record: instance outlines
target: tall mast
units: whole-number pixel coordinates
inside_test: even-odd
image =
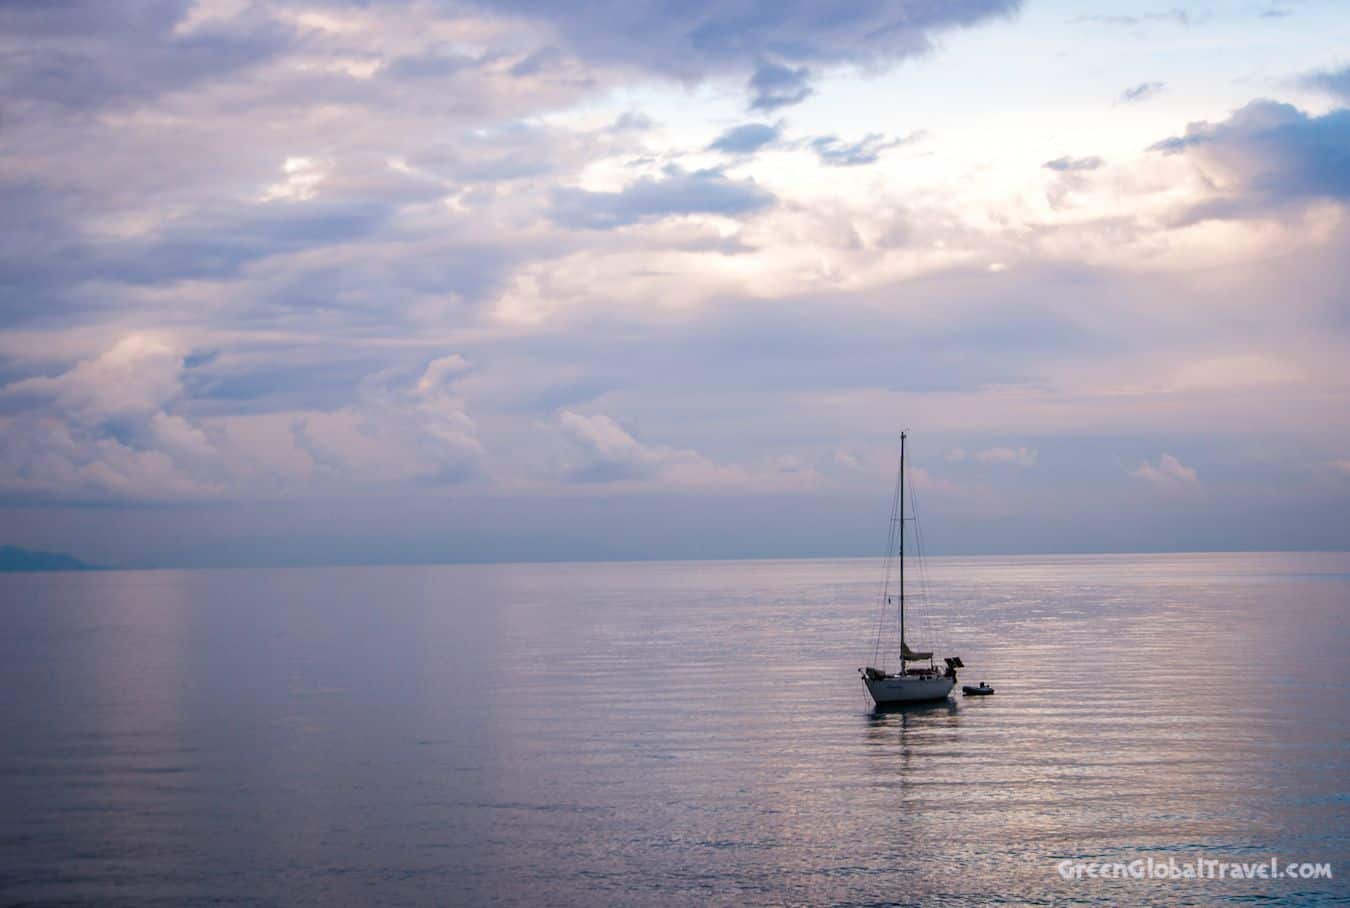
[[[905,448],[906,432],[901,432],[899,484],[899,605],[901,656],[901,671],[904,672],[905,666],[904,659],[906,651],[904,629],[904,569],[905,503],[904,480]]]

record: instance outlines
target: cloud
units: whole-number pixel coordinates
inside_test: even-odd
[[[1183,363],[1175,371],[1166,387],[1179,391],[1244,391],[1300,384],[1306,380],[1306,374],[1297,363],[1260,353],[1249,353],[1221,356],[1197,357]]]
[[[651,129],[655,124],[651,117],[638,111],[627,111],[619,116],[612,125],[611,129],[616,132],[634,131],[639,132]]]
[[[973,497],[974,489],[933,473],[921,467],[912,467],[907,470],[908,478],[914,486],[927,494],[935,495],[953,501],[965,500],[970,501]]]
[[[973,455],[974,459],[983,463],[1002,464],[1007,464],[1025,467],[1035,466],[1038,454],[1036,450],[1023,447],[1014,448],[1006,447],[994,447],[977,452]]]
[[[757,67],[747,83],[752,94],[750,108],[758,110],[771,110],[800,103],[814,92],[810,84],[810,71],[806,66],[792,67],[763,60]]]
[[[137,0],[116,6],[94,0],[64,0],[58,3],[0,3],[0,32],[10,45],[0,66],[0,91],[14,106],[47,105],[82,114],[109,107],[123,107],[218,80],[272,59],[296,45],[298,38],[294,31],[259,8],[225,20],[209,20],[187,29],[193,5],[189,0]]]
[[[804,147],[814,152],[822,165],[839,167],[858,166],[874,163],[884,151],[922,141],[927,135],[926,131],[917,131],[901,137],[888,137],[881,133],[871,133],[856,141],[846,141],[833,134],[813,137],[791,143],[788,147]],[[777,124],[750,123],[728,128],[709,145],[709,150],[735,154],[750,154],[782,140],[783,127],[781,122]]]
[[[223,421],[239,454],[256,461],[265,479],[279,486],[278,495],[361,494],[411,487],[460,486],[484,480],[489,457],[459,384],[474,373],[472,363],[457,353],[382,369],[365,375],[340,406],[269,413]],[[289,444],[276,445],[276,436],[285,430]]]
[[[510,68],[510,72],[513,76],[522,77],[539,75],[547,70],[555,68],[565,59],[563,54],[557,47],[545,47],[531,54]]]
[[[1151,23],[1167,23],[1188,26],[1198,20],[1187,10],[1180,8],[1174,8],[1169,10],[1135,15],[1087,15],[1074,18],[1072,22],[1089,22],[1108,26],[1133,27]]]
[[[1159,81],[1147,81],[1126,89],[1119,98],[1120,103],[1129,103],[1145,101],[1158,95],[1164,90],[1166,83]]]
[[[377,482],[463,482],[478,474],[484,452],[464,402],[452,383],[471,368],[458,354],[433,359],[418,373],[380,372],[363,379],[354,400],[334,409],[303,411],[289,415],[202,419],[189,393],[191,363],[208,365],[214,357],[188,357],[173,339],[148,333],[123,336],[108,349],[55,376],[24,379],[0,388],[0,402],[6,412],[0,419],[0,490],[12,496],[65,499],[151,501],[220,499],[265,495],[292,496],[316,484],[337,480],[346,491]]]
[[[1193,488],[1199,485],[1197,470],[1185,465],[1172,455],[1164,453],[1156,464],[1146,461],[1142,462],[1136,470],[1131,471],[1130,475],[1162,488]]]
[[[1097,170],[1105,164],[1102,158],[1094,156],[1078,158],[1064,156],[1045,162],[1041,167],[1059,172],[1075,172]]]
[[[65,0],[59,3],[8,3],[0,6],[0,31],[19,42],[0,68],[0,87],[7,97],[84,109],[140,102],[269,64],[290,53],[313,54],[313,66],[347,77],[344,93],[360,92],[356,84],[451,79],[469,70],[498,70],[505,78],[594,86],[594,70],[641,70],[687,82],[748,75],[754,109],[771,109],[796,103],[810,94],[809,76],[818,69],[845,65],[878,66],[927,52],[937,34],[1017,11],[1021,0],[958,0],[940,5],[914,0],[885,0],[867,5],[757,0],[728,5],[674,4],[651,0],[604,7],[579,1],[497,0],[459,5],[447,10],[398,3],[389,14],[366,5],[342,2],[206,5],[184,0],[133,0],[114,8],[96,0]],[[415,48],[407,39],[387,46],[385,53],[337,54],[333,45],[345,35],[359,34],[384,15],[397,15],[428,39]],[[481,48],[485,21],[504,23],[517,33],[499,46]],[[438,45],[446,31],[475,36],[450,48]]]
[[[151,283],[171,279],[230,276],[251,262],[265,258],[344,243],[368,237],[380,227],[395,207],[389,201],[339,201],[315,200],[301,189],[288,200],[275,186],[268,190],[278,194],[252,205],[241,204],[219,212],[205,212],[181,222],[168,222],[149,235],[122,243],[104,243],[86,260],[92,275],[119,280]]]
[[[592,191],[572,188],[555,190],[551,214],[555,222],[566,227],[605,230],[673,216],[697,214],[713,214],[734,217],[752,214],[773,205],[777,199],[751,179],[737,180],[729,178],[716,168],[689,172],[671,167],[660,177],[645,177],[616,192]]]
[[[555,41],[583,58],[600,63],[614,62],[687,81],[749,72],[753,108],[767,110],[798,103],[810,94],[809,78],[813,68],[844,65],[877,65],[900,60],[929,51],[935,34],[1017,11],[1021,0],[959,0],[938,4],[913,0],[887,0],[861,5],[833,0],[823,3],[806,0],[749,0],[733,4],[698,4],[640,0],[618,5],[599,6],[578,0],[543,3],[533,0],[497,0],[482,9],[519,15],[548,25]]]
[[[870,133],[858,141],[847,142],[834,135],[820,136],[809,140],[807,144],[816,154],[822,164],[829,166],[841,167],[867,165],[875,162],[883,151],[920,141],[927,134],[921,131],[901,137],[889,138],[880,133]]]
[[[469,55],[428,50],[420,53],[397,56],[385,64],[379,71],[385,78],[406,81],[442,79],[481,65],[482,59]],[[533,64],[536,58],[548,56],[544,50],[511,68],[511,75],[521,75],[526,73],[520,71]]]
[[[227,468],[214,439],[177,411],[183,392],[184,355],[168,338],[139,334],[124,337],[102,354],[53,377],[38,377],[15,382],[0,389],[0,399],[18,412],[4,420],[4,442],[0,444],[0,487],[11,494],[101,498],[106,496],[157,500],[215,495],[222,487]]]
[[[585,131],[571,130],[535,122],[509,121],[469,131],[451,141],[436,141],[414,150],[402,161],[413,173],[402,172],[405,180],[447,181],[494,184],[512,180],[552,177],[568,172],[582,161],[611,154],[625,154],[641,150],[641,132],[652,127],[652,120],[639,113],[629,112],[619,116],[610,126]],[[433,183],[438,193],[444,193],[446,188],[443,183]],[[381,169],[388,169],[388,162],[371,162]]]
[[[718,151],[733,154],[750,154],[777,141],[781,135],[781,124],[746,123],[727,129],[709,145],[709,150]]]
[[[305,427],[320,444],[326,442],[330,463],[336,462],[351,480],[362,481],[398,482],[407,481],[459,484],[476,476],[482,468],[486,453],[479,439],[477,426],[453,382],[470,368],[466,360],[457,354],[433,359],[415,379],[410,380],[394,374],[377,374],[364,382],[353,405],[331,414],[316,414]]]
[[[575,456],[565,469],[568,480],[584,483],[607,483],[642,480],[657,480],[675,486],[704,486],[746,481],[747,477],[736,469],[720,467],[696,451],[640,442],[609,416],[601,413],[586,415],[565,409],[557,415],[557,425],[571,444]]]
[[[1324,92],[1343,102],[1350,103],[1350,65],[1339,69],[1329,70],[1320,70],[1304,74],[1298,81],[1302,87]]]
[[[681,457],[681,453],[673,449],[642,444],[605,414],[584,415],[564,409],[558,416],[558,424],[565,435],[585,453],[584,461],[569,472],[576,480],[587,482],[602,482],[615,480],[651,477],[673,458]],[[686,456],[692,456],[692,452],[686,452]]]
[[[426,367],[415,388],[417,394],[424,395],[436,392],[448,386],[453,378],[466,372],[471,368],[468,362],[460,353],[434,359]]]
[[[833,463],[849,471],[859,471],[864,469],[864,464],[861,458],[856,454],[845,449],[835,449],[832,453],[832,459]]]
[[[720,463],[696,450],[642,442],[605,413],[584,414],[565,409],[557,413],[556,425],[566,444],[559,466],[565,482],[584,484],[610,484],[628,490],[648,489],[715,490],[747,494],[815,489],[822,483],[822,476],[815,468],[794,455],[786,454],[771,458],[758,469],[748,469],[738,465]],[[848,465],[833,457],[832,462]]]
[[[1189,209],[1187,220],[1235,218],[1258,214],[1281,205],[1318,199],[1350,199],[1350,110],[1339,109],[1314,117],[1288,104],[1267,100],[1254,100],[1223,121],[1189,123],[1184,135],[1154,143],[1150,151],[1189,157],[1218,190],[1214,198]]]
[[[1105,160],[1096,156],[1081,157],[1063,156],[1043,163],[1042,167],[1057,174],[1046,188],[1046,199],[1054,211],[1071,210],[1084,194],[1091,191],[1094,181],[1087,175],[1105,166]]]
[[[365,240],[386,226],[408,186],[385,185],[386,197],[340,199],[341,188],[326,185],[326,171],[312,162],[292,158],[290,172],[260,188],[256,198],[186,205],[146,216],[152,222],[134,232],[104,233],[88,229],[88,222],[102,216],[96,194],[68,188],[34,187],[17,201],[26,213],[0,229],[0,283],[27,283],[29,293],[65,297],[84,283],[152,286],[174,281],[232,278],[259,261]],[[83,216],[71,210],[66,194],[88,198],[92,209]],[[127,218],[135,207],[134,202],[120,213]],[[0,199],[13,196],[0,184]],[[115,195],[120,189],[110,185],[103,190]]]
[[[50,402],[78,421],[91,424],[106,422],[143,422],[179,395],[184,357],[167,339],[153,335],[136,334],[125,337],[97,358],[80,363],[70,370],[55,377],[34,377],[4,387],[5,396]]]
[[[876,413],[905,414],[941,452],[966,443],[964,472],[1013,488],[1034,450],[970,447],[970,439],[1056,438],[1055,472],[1037,487],[1101,502],[1139,485],[1102,450],[1130,434],[1151,438],[1149,450],[1190,450],[1208,481],[1206,436],[1228,432],[1255,406],[1271,418],[1287,476],[1325,476],[1342,445],[1347,225],[1339,206],[1323,205],[1270,221],[1179,228],[1172,212],[1213,198],[1226,218],[1318,196],[1286,176],[1339,147],[1330,116],[1301,115],[1302,157],[1252,128],[1182,135],[1172,156],[1060,157],[1037,170],[1046,152],[1095,148],[1080,122],[1029,161],[997,152],[1004,125],[993,110],[952,109],[933,151],[879,174],[865,167],[905,139],[802,120],[794,130],[767,113],[728,120],[758,68],[764,104],[781,106],[812,87],[831,94],[794,107],[794,119],[861,103],[874,92],[852,83],[929,48],[945,30],[1015,9],[1014,3],[588,5],[202,1],[196,3],[0,3],[0,73],[6,148],[0,219],[0,490],[13,502],[351,499],[372,502],[518,498],[518,514],[570,515],[550,495],[602,507],[620,493],[714,489],[713,519],[739,510],[734,494],[824,484],[826,518],[885,471]],[[943,98],[983,63],[956,41],[916,73]],[[972,513],[989,504],[983,488],[966,495]],[[222,57],[206,38],[239,51]],[[197,41],[202,65],[183,55]]]

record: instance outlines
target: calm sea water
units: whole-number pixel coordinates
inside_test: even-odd
[[[1350,898],[1350,555],[1266,555],[931,559],[928,615],[941,651],[959,653],[970,667],[962,680],[990,680],[996,696],[876,714],[854,674],[871,650],[880,566],[871,560],[362,568],[18,575],[0,577],[0,902],[41,904],[448,905],[1027,903],[1325,903]],[[1332,862],[1333,881],[1066,881],[1055,872],[1058,861],[1193,858]]]

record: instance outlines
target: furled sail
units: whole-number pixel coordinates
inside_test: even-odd
[[[927,661],[932,659],[932,652],[916,652],[911,650],[908,645],[902,643],[902,659],[907,662],[912,661]]]

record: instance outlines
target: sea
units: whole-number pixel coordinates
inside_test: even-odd
[[[912,591],[909,627],[917,646],[963,658],[962,682],[989,681],[997,694],[884,712],[873,709],[857,675],[876,645],[882,563],[869,559],[37,573],[0,576],[0,905],[532,905],[1320,905],[1350,900],[1350,554],[1265,553],[932,558]]]

